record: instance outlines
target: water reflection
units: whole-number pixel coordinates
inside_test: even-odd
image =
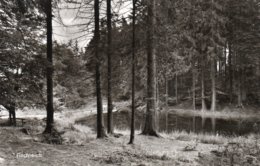
[[[208,118],[210,117],[200,116],[196,116],[180,115],[173,113],[168,113],[168,115],[163,118],[161,115],[160,119],[165,123],[163,125],[159,124],[160,128],[159,126],[160,131],[162,131],[171,132],[175,130],[178,131],[182,131],[200,133],[220,134],[225,135],[243,135],[248,134],[254,132],[253,128],[254,124],[259,123],[255,121],[257,120],[251,119],[223,119],[216,117]],[[168,118],[169,119],[164,119],[164,118]]]

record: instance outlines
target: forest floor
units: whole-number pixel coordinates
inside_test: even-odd
[[[44,129],[44,112],[34,110],[28,112],[18,112],[18,116],[22,116],[27,119],[25,125],[17,124],[21,127],[10,127],[2,125],[0,128],[0,166],[11,166],[15,165],[24,166],[48,166],[65,165],[72,166],[121,165],[125,166],[136,165],[140,166],[161,165],[178,165],[182,166],[205,165],[260,165],[260,136],[255,134],[241,137],[229,137],[216,135],[188,133],[184,132],[160,133],[160,138],[144,136],[139,134],[141,132],[136,130],[135,145],[128,145],[129,137],[129,131],[116,129],[115,130],[116,135],[110,136],[104,139],[96,139],[96,134],[93,128],[85,125],[75,123],[78,119],[95,113],[92,108],[96,105],[93,103],[86,108],[75,111],[63,111],[55,115],[55,127],[59,134],[62,144],[56,144],[44,135],[42,133]],[[0,119],[0,122],[5,123],[4,119]],[[127,104],[121,104],[123,108]],[[32,111],[34,111],[34,117]]]
[[[144,166],[157,165],[161,166],[166,165],[172,166],[173,165],[229,165],[232,163],[242,165],[259,165],[260,161],[260,142],[255,136],[234,138],[225,138],[218,136],[208,136],[184,133],[173,133],[169,134],[161,133],[161,138],[151,137],[140,135],[136,135],[135,141],[135,145],[128,145],[129,137],[128,131],[120,131],[116,130],[116,133],[122,133],[118,137],[110,136],[104,139],[95,139],[95,133],[86,126],[76,125],[73,127],[62,129],[66,132],[62,136],[65,141],[61,145],[44,143],[42,134],[39,133],[38,128],[33,131],[32,127],[24,132],[24,128],[0,127],[0,166],[14,165],[21,166],[49,166],[66,165],[71,166],[120,165],[129,166],[135,165]],[[36,124],[39,122],[32,122]]]
[[[42,143],[23,133],[17,129],[7,128],[1,128],[0,131],[1,135],[0,156],[0,165],[38,166],[43,165],[67,165],[71,166],[84,165],[193,165],[199,164],[199,157],[210,153],[210,151],[217,147],[213,145],[200,144],[196,146],[196,150],[186,151],[183,149],[190,144],[190,142],[161,138],[148,137],[137,135],[134,145],[128,145],[128,136],[123,136],[119,138],[110,137],[102,140],[91,139],[83,144],[77,145],[53,145]],[[198,152],[200,152],[200,156],[199,156]]]

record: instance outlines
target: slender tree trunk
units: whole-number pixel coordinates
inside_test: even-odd
[[[159,94],[160,96],[159,89],[158,74],[156,71],[156,104],[155,111],[156,109],[155,115],[156,119],[155,117],[156,126],[155,124],[156,128],[156,130],[159,130],[160,117],[159,104],[160,104],[159,101],[160,103],[159,98]],[[158,64],[154,65],[157,66],[157,65]]]
[[[156,131],[155,121],[156,115],[156,63],[155,46],[154,42],[155,42],[154,38],[155,26],[155,19],[156,21],[155,14],[155,0],[149,0],[151,1],[147,1],[148,5],[148,16],[147,21],[148,19],[147,32],[147,107],[145,123],[144,129],[142,133],[143,134],[145,135],[158,136],[157,132]]]
[[[219,58],[218,63],[218,67],[216,66],[217,69],[216,70],[218,77],[218,78],[222,78],[222,73],[223,75],[222,68],[222,63],[221,58]]]
[[[16,126],[16,104],[17,103],[13,102],[11,104],[11,110],[13,117],[13,125]]]
[[[16,126],[16,114],[15,107],[14,105],[13,114],[13,125]]]
[[[135,3],[136,5],[136,0],[133,0],[132,3],[133,7],[133,11],[132,26],[132,109],[131,124],[131,128],[130,139],[129,144],[133,144],[134,143],[135,129],[135,58],[136,60],[135,55],[135,31],[136,27],[135,26],[136,19],[135,14],[136,16],[136,8]]]
[[[201,99],[202,109],[201,107],[202,111],[205,111],[206,110],[205,95],[205,85],[204,74],[205,70],[204,72],[205,68],[204,64],[205,65],[204,59],[203,58],[202,60],[201,64],[202,62],[201,69]]]
[[[166,114],[165,118],[166,117],[165,121],[166,125],[166,132],[168,132],[168,108],[169,110],[168,105],[168,80],[166,74],[165,75],[165,116]]]
[[[158,75],[156,72],[156,109],[158,109],[159,105],[159,101],[160,103],[159,98],[160,95],[159,90],[159,84],[158,79]]]
[[[244,67],[241,72],[241,76],[242,74],[241,79],[242,79],[241,82],[241,88],[242,102],[242,106],[244,102],[247,101],[247,95],[246,82],[247,78],[245,74],[246,73],[246,69]],[[257,93],[257,88],[256,91]]]
[[[258,82],[260,82],[260,56],[258,56],[257,66],[256,73]],[[258,84],[257,89],[258,102],[260,105],[260,84]]]
[[[11,102],[6,105],[3,106],[8,110],[9,114],[9,124],[15,126],[16,126],[16,116],[15,107],[15,103],[13,102]]]
[[[193,110],[196,110],[196,74],[195,63],[193,60],[192,67],[192,96]]]
[[[13,115],[13,121],[15,127],[16,125],[16,116],[15,109]]]
[[[216,80],[216,76],[215,65],[216,65],[215,60],[213,57],[211,60],[211,79],[212,83],[211,88],[212,93],[211,104],[211,111],[215,111],[216,109],[216,82],[215,78]]]
[[[232,47],[230,42],[229,45],[229,53],[228,57],[229,69],[229,86],[230,90],[229,88],[229,93],[230,103],[232,103],[233,97],[233,72],[232,57]]]
[[[238,67],[237,82],[238,83],[237,88],[237,93],[238,103],[237,103],[239,108],[242,108],[243,107],[242,96],[242,84],[243,80],[242,79],[243,75],[242,77],[243,73],[241,67],[241,55],[238,55],[237,58],[237,62],[239,66]]]
[[[224,87],[226,92],[227,78],[227,68],[226,70],[227,66],[226,68],[227,54],[227,49],[226,51],[227,48],[225,44],[224,51]]]
[[[111,12],[111,0],[107,0],[107,59],[108,57],[107,64],[108,68],[107,79],[107,115],[107,132],[110,134],[114,133],[113,132],[113,115],[112,111],[113,109],[112,102],[112,98],[111,81],[111,66],[112,68],[111,64],[112,46],[112,25],[111,21],[112,17]]]
[[[240,109],[242,106],[242,97],[241,84],[241,80],[242,82],[241,77],[239,74],[238,79],[238,84],[237,91],[237,95],[238,101],[237,99],[238,104],[237,102],[238,105],[237,105]]]
[[[52,45],[52,0],[47,0],[46,5],[46,9],[45,9],[47,17],[46,19],[47,23],[47,62],[48,60],[46,76],[47,78],[47,114],[46,127],[44,132],[47,133],[51,133],[53,128],[54,118],[53,99],[53,72]]]
[[[193,116],[192,121],[192,130],[195,134],[196,130],[196,116]]]
[[[99,21],[99,0],[95,0],[94,5],[95,28],[94,32],[95,48],[95,58],[96,62],[95,69],[96,74],[95,76],[96,84],[96,88],[97,106],[97,138],[102,138],[106,136],[103,124],[103,112],[101,87],[100,64],[99,46],[100,42],[100,38]]]
[[[176,104],[178,104],[178,76],[176,72],[175,79],[175,94],[176,100]]]

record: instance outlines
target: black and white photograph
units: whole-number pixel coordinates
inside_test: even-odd
[[[260,0],[0,0],[0,166],[260,166]]]

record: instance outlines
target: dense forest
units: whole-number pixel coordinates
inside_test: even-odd
[[[2,138],[11,138],[17,130],[30,136],[38,138],[36,142],[64,145],[67,139],[82,139],[83,135],[94,135],[99,140],[110,140],[114,143],[103,145],[111,148],[123,142],[130,145],[127,149],[102,155],[100,157],[86,158],[80,165],[89,165],[139,164],[144,159],[147,165],[243,165],[247,164],[258,165],[260,161],[259,135],[260,130],[260,0],[109,0],[0,0],[0,113],[8,112],[8,114],[0,114],[0,138],[3,132],[8,135]],[[187,137],[193,145],[179,144],[184,146],[183,151],[179,152],[175,141],[171,147],[176,153],[172,156],[166,152],[160,155],[141,154],[132,144],[142,147],[151,145],[155,152],[172,140],[181,141]],[[184,151],[194,157],[194,150],[198,159],[186,161],[176,158],[176,154],[185,155]],[[70,37],[64,41],[58,40],[62,32],[59,27],[73,29],[73,33],[66,32]],[[74,12],[72,23],[66,22],[64,12]],[[0,145],[0,165],[5,162],[6,155],[1,155],[3,150]],[[204,145],[206,141],[219,145],[218,149]],[[39,164],[28,161],[18,161],[21,165]],[[252,153],[247,151],[251,145],[256,149]],[[96,154],[90,150],[89,154],[99,155],[99,148]],[[90,146],[88,141],[83,141],[84,146]],[[66,147],[65,153],[69,151],[70,142]],[[95,142],[94,148],[99,147],[99,142]],[[78,156],[76,151],[84,151],[77,148],[74,155]],[[225,150],[218,150],[222,144]],[[242,152],[236,153],[238,147]],[[61,162],[53,165],[64,165]],[[233,150],[229,151],[229,145]]]

